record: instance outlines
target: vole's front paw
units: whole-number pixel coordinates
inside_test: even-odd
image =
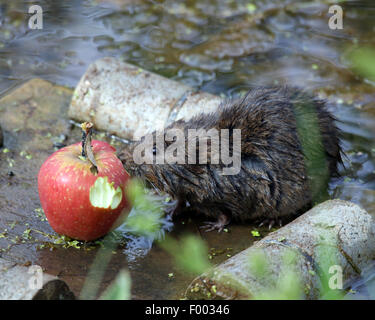
[[[208,221],[203,223],[205,224],[200,227],[201,229],[205,229],[205,232],[209,232],[211,231],[218,230],[218,232],[222,232],[225,226],[221,223],[217,221],[213,222]]]
[[[268,229],[271,230],[272,227],[277,225],[281,227],[282,227],[282,220],[278,218],[269,218],[262,220],[260,224],[258,225],[259,227],[268,225]]]
[[[212,221],[214,222],[209,221],[205,222],[203,226],[199,227],[202,229],[206,229],[205,232],[213,231],[214,230],[218,230],[218,232],[222,232],[226,225],[227,226],[229,224],[230,220],[228,216],[224,214],[220,214],[217,221]]]

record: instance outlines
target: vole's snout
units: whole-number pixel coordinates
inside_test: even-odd
[[[130,175],[142,178],[142,180],[145,176],[145,175],[149,170],[149,166],[141,162],[140,163],[138,157],[137,159],[137,154],[134,154],[134,145],[128,145],[130,146],[126,146],[118,153],[118,157],[122,163],[125,169]]]
[[[118,154],[118,157],[125,167],[130,165],[133,163],[134,163],[132,151],[128,148],[124,147]]]

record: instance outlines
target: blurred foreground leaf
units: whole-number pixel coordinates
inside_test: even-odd
[[[150,235],[159,232],[162,226],[162,220],[164,216],[164,211],[169,204],[165,204],[165,197],[147,193],[141,182],[135,179],[132,179],[127,188],[127,196],[131,203],[132,207],[132,211],[129,215],[126,221],[126,225],[132,233],[139,235]]]
[[[361,75],[367,78],[372,81],[375,81],[375,48],[361,48],[353,51],[349,56],[349,58],[352,64],[353,69]]]
[[[121,270],[114,281],[113,282],[105,292],[101,295],[100,300],[130,300],[131,296],[130,292],[131,284],[131,279],[129,273],[125,270]]]
[[[168,237],[163,241],[159,243],[162,248],[172,255],[174,259],[177,266],[181,268],[185,271],[189,273],[196,274],[200,274],[208,270],[211,266],[208,260],[208,249],[205,243],[199,238],[193,235],[188,235],[183,237],[180,241],[178,241],[170,237]]]

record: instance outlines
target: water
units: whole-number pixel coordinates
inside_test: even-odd
[[[163,1],[130,0],[124,1],[10,1],[0,0],[0,96],[29,79],[38,77],[63,85],[74,88],[90,63],[103,56],[113,56],[151,71],[187,84],[195,88],[221,95],[232,96],[259,85],[286,84],[302,87],[328,100],[330,109],[339,120],[338,125],[343,132],[342,146],[347,155],[341,178],[332,180],[329,192],[331,196],[351,200],[374,212],[375,184],[375,89],[372,80],[354,73],[348,57],[353,48],[375,46],[375,3],[371,1],[341,1],[344,12],[344,30],[332,30],[328,28],[328,1],[276,1],[267,0],[250,2],[246,0],[234,1],[217,0]],[[39,3],[43,10],[43,30],[30,30],[28,26],[28,6]],[[129,257],[144,257],[149,251],[149,243],[142,240],[133,239],[126,253]]]

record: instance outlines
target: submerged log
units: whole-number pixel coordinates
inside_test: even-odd
[[[25,266],[18,265],[12,262],[0,258],[0,300],[70,300],[75,299],[74,295],[70,290],[64,281],[61,280],[54,276],[44,273],[40,266],[35,265]]]
[[[192,281],[186,292],[186,297],[192,299],[213,298],[228,299],[232,298],[239,299],[264,298],[268,296],[263,293],[276,293],[278,283],[287,272],[294,270],[301,289],[298,298],[307,299],[316,299],[322,296],[325,287],[333,290],[340,289],[340,283],[344,284],[360,274],[375,258],[375,227],[374,218],[357,205],[350,202],[339,200],[330,200],[316,206],[295,220],[264,238],[249,248],[230,258]],[[259,272],[259,262],[258,268],[253,266],[261,255],[265,260],[269,271]],[[295,255],[293,259],[286,259],[291,252]]]
[[[103,58],[90,65],[75,89],[69,110],[69,116],[78,122],[88,121],[93,123],[96,128],[115,134],[123,138],[131,140],[137,139],[149,132],[163,128],[172,121],[183,118],[188,119],[201,112],[209,112],[215,110],[221,101],[219,97],[203,92],[196,92],[190,87],[126,63],[114,58]]]

